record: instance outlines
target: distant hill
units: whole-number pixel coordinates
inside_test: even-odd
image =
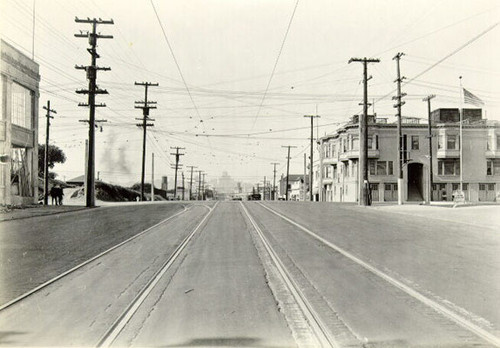
[[[103,201],[112,202],[117,202],[136,201],[140,195],[140,191],[132,189],[99,181],[95,183],[96,191],[96,199]],[[84,195],[84,189],[83,187],[73,193],[72,198],[75,198]],[[155,194],[155,200],[157,201],[166,200],[161,195]],[[145,196],[147,200],[151,200],[151,195],[145,192]],[[156,194],[156,188],[155,191]]]

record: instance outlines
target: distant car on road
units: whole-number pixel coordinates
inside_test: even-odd
[[[256,194],[252,194],[248,196],[248,200],[261,200],[261,194],[255,193]]]
[[[240,197],[233,197],[232,200],[237,201],[242,201],[242,198]]]

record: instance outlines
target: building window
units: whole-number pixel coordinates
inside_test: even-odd
[[[386,161],[377,161],[377,175],[387,175],[387,165]]]
[[[372,175],[376,175],[376,162],[373,160],[369,160],[369,174]]]
[[[393,161],[383,161],[369,160],[369,175],[393,175]]]
[[[444,135],[439,135],[438,140],[438,149],[440,149],[444,148]]]
[[[419,136],[417,135],[412,135],[411,138],[411,149],[414,150],[419,150]]]
[[[359,137],[353,137],[352,140],[352,148],[350,149],[355,150],[359,150]]]
[[[488,190],[490,191],[494,191],[495,189],[495,184],[493,183],[489,183],[488,186]]]
[[[500,135],[496,135],[496,140],[497,148],[497,152],[500,148]]]
[[[445,160],[438,160],[438,175],[459,175],[460,173],[460,160],[458,159],[447,159]]]
[[[447,138],[446,147],[447,145],[446,149],[451,150],[455,150],[459,149],[459,139],[458,135],[448,135]]]
[[[492,160],[487,160],[487,175],[493,175],[500,176],[500,159],[490,159]]]
[[[28,89],[16,83],[12,83],[12,96],[11,100],[12,104],[11,119],[11,123],[25,128],[32,129],[32,92]]]

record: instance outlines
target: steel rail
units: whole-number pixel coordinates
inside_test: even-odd
[[[77,265],[70,269],[47,281],[39,285],[33,289],[21,295],[1,306],[0,307],[0,312],[5,309],[22,300],[39,291],[53,283],[70,274],[92,262],[97,259],[107,254],[125,244],[133,240],[155,228],[180,215],[186,212],[188,209],[185,205],[183,210],[167,218],[148,228],[110,248]]]
[[[294,299],[306,318],[312,331],[318,340],[322,347],[339,347],[339,345],[334,338],[327,327],[323,322],[303,293],[298,285],[290,274],[277,254],[272,247],[262,231],[248,211],[242,202],[240,202],[242,208],[254,228],[259,236],[266,250],[270,256],[282,278],[286,284]]]
[[[181,243],[172,254],[137,295],[101,338],[95,347],[109,347],[114,341],[155,287],[162,277],[170,268],[191,240],[215,209],[218,205],[218,201],[213,208],[203,205],[210,210],[194,229]]]
[[[272,213],[300,229],[322,243],[341,254],[349,259],[407,294],[427,306],[433,309],[445,317],[496,347],[500,347],[500,338],[494,335],[458,314],[399,281],[364,261],[347,251],[321,237],[307,228],[269,207],[259,202],[260,205]]]

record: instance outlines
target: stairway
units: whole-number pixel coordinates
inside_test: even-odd
[[[423,197],[422,194],[418,188],[416,184],[409,184],[408,187],[408,201],[423,201]]]

